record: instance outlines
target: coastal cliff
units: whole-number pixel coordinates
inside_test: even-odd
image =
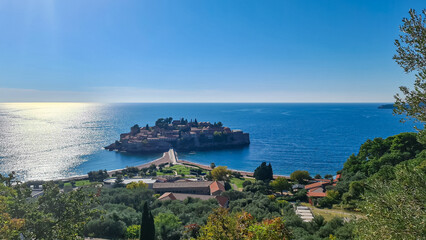
[[[249,134],[239,130],[232,130],[227,127],[223,127],[221,122],[217,123],[204,122],[190,121],[184,119],[178,120],[174,120],[171,118],[161,118],[156,121],[155,126],[150,126],[140,127],[136,124],[131,128],[129,133],[124,133],[120,135],[120,139],[104,148],[111,151],[114,150],[124,152],[147,153],[165,152],[172,148],[179,151],[212,150],[243,147],[250,144]]]

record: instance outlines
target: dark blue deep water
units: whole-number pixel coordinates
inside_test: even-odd
[[[25,179],[50,179],[86,173],[91,170],[106,169],[110,170],[135,165],[154,160],[159,154],[145,156],[116,153],[103,150],[102,148],[118,139],[120,133],[128,132],[130,127],[137,123],[142,126],[148,123],[152,126],[156,119],[162,117],[197,119],[199,121],[221,122],[233,129],[239,129],[250,133],[251,145],[243,149],[202,152],[179,153],[179,158],[205,164],[225,165],[233,169],[252,171],[263,161],[272,163],[274,173],[287,175],[298,169],[307,170],[312,174],[333,174],[342,167],[349,155],[356,153],[363,142],[370,138],[391,136],[402,132],[413,131],[413,123],[399,123],[400,117],[394,116],[390,109],[377,109],[380,103],[362,104],[102,104],[80,103],[71,104],[63,103],[14,103],[12,104],[0,104],[0,172],[16,171]]]

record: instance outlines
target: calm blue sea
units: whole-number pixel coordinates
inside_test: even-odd
[[[204,104],[108,104],[84,103],[1,103],[0,108],[0,173],[15,171],[24,179],[51,179],[87,173],[92,170],[104,169],[111,170],[144,163],[156,159],[160,154],[144,155],[133,155],[106,151],[101,148],[117,140],[120,133],[128,132],[130,127],[137,123],[141,125],[149,124],[153,125],[156,119],[163,117],[186,118],[200,121],[221,122],[233,129],[239,129],[250,133],[251,145],[243,149],[202,152],[179,153],[179,158],[205,164],[225,165],[233,169],[252,171],[263,161],[272,163],[274,173],[287,175],[298,169],[308,170],[312,174],[333,174],[342,167],[349,155],[357,152],[361,144],[369,138],[386,137],[408,131],[413,131],[413,123],[400,123],[398,117],[392,115],[392,110],[376,108],[382,103],[360,104]]]

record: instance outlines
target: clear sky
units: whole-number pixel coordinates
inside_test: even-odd
[[[336,0],[275,1],[227,0],[150,0],[89,0],[58,1],[48,0],[0,0],[0,101],[6,102],[27,101],[86,101],[109,102],[392,102],[399,85],[412,85],[413,77],[405,74],[392,59],[395,49],[393,42],[398,35],[402,17],[408,17],[408,9],[413,8],[419,11],[426,7],[425,1],[359,0],[348,1]]]

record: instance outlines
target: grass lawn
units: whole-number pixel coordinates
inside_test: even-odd
[[[182,165],[174,165],[171,167],[164,167],[163,170],[169,170],[176,171],[178,175],[182,175],[183,173],[186,177],[187,176],[191,174],[190,171],[192,169],[200,169],[197,167],[190,167]],[[173,171],[173,173],[166,173],[158,171],[157,172],[157,176],[168,175],[175,175]],[[202,173],[207,174],[207,172],[206,170],[202,170]]]
[[[170,168],[170,169],[175,170],[178,174],[179,175],[186,174],[184,175],[189,175],[190,173],[190,168],[182,165],[175,165],[171,167]]]
[[[363,215],[359,213],[341,209],[330,209],[326,208],[322,209],[312,206],[308,203],[301,203],[301,205],[309,207],[312,211],[314,215],[319,215],[323,216],[326,221],[329,221],[335,217],[339,217],[358,218],[363,216]]]
[[[85,186],[93,184],[98,184],[96,183],[92,183],[88,180],[80,180],[75,182],[75,186],[78,187]],[[66,182],[68,183],[64,183],[64,186],[71,186],[71,182]]]
[[[157,176],[171,175],[176,175],[173,173],[165,173],[157,171],[156,174],[157,172]]]
[[[254,180],[256,179],[243,178],[239,179],[241,178],[231,178],[230,180],[231,184],[235,184],[239,189],[242,189],[243,188],[243,184],[242,186],[243,182],[245,182],[247,180],[251,181],[252,182],[256,181]]]

